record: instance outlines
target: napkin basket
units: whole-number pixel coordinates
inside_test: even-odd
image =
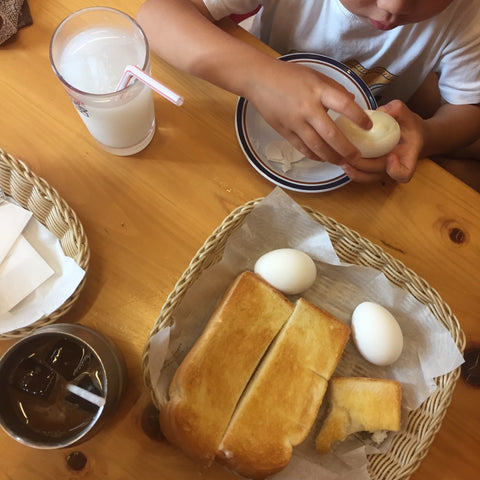
[[[90,253],[87,239],[83,227],[74,211],[44,179],[39,177],[29,169],[25,163],[0,149],[0,189],[26,209],[32,212],[33,217],[41,223],[58,238],[64,254],[70,257],[86,272],[88,268]],[[85,275],[73,294],[56,310],[47,316],[42,317],[30,325],[0,335],[0,339],[9,339],[23,337],[42,326],[55,322],[69,310],[77,299],[85,283],[86,275]]]
[[[383,272],[389,280],[415,297],[418,301],[427,306],[436,317],[450,332],[454,341],[462,354],[465,348],[465,336],[450,308],[427,282],[379,247],[335,220],[304,206],[304,210],[324,227],[327,231],[337,254],[343,262],[371,267]],[[405,429],[395,435],[387,453],[369,456],[369,472],[372,480],[404,480],[411,476],[425,456],[439,429],[451,399],[455,385],[460,373],[460,368],[435,379],[438,388],[419,408],[411,412]],[[143,353],[142,368],[145,383],[151,394],[153,403],[158,407],[160,402],[155,397],[149,373],[149,350],[151,337],[163,328],[172,324],[175,309],[189,288],[198,278],[203,270],[216,263],[222,258],[224,248],[230,234],[242,224],[245,218],[262,199],[256,199],[235,209],[212,234],[196,254],[168,297],[152,329]]]

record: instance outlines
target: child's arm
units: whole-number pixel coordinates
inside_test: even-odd
[[[253,104],[269,124],[306,156],[335,163],[341,163],[359,156],[359,152],[345,137],[326,113],[326,109],[330,108],[346,116],[363,128],[371,128],[370,119],[354,101],[353,96],[342,87],[325,76],[307,67],[275,59],[224,32],[214,24],[202,0],[147,0],[139,10],[137,19],[148,37],[152,50],[167,61],[178,68],[208,81],[235,94],[245,97]]]
[[[424,156],[436,155],[436,154],[453,152],[469,145],[479,138],[480,134],[480,105],[456,105],[444,103],[431,118],[425,121],[424,145],[421,153]]]

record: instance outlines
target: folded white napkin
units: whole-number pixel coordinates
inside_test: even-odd
[[[21,208],[8,196],[4,198],[0,194],[0,253],[5,251],[3,261],[0,261],[0,335],[29,325],[59,308],[74,292],[86,273],[73,259],[65,255],[56,236],[34,218],[31,213]]]
[[[22,235],[20,235],[4,260],[0,265],[0,315],[9,311],[38,287],[48,278],[54,274],[54,271],[48,264]]]
[[[7,201],[0,197],[0,264],[1,264],[28,222],[32,215],[32,213],[26,210],[21,207]]]

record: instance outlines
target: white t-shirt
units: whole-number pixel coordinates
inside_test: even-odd
[[[219,19],[234,13],[248,13],[261,3],[264,7],[255,19],[252,30],[260,39],[282,54],[293,52],[316,52],[330,57],[349,65],[369,86],[380,105],[396,98],[406,102],[421,84],[429,72],[436,72],[439,76],[439,85],[442,97],[450,104],[480,104],[480,0],[455,0],[444,10],[432,18],[419,23],[401,26],[389,31],[378,31],[364,19],[354,15],[337,0],[203,0],[213,18]]]

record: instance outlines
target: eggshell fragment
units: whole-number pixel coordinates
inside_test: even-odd
[[[397,321],[393,315],[386,309],[382,306],[373,302],[363,302],[356,307],[352,315],[352,335],[354,342],[362,356],[368,361],[375,365],[384,366],[390,365],[397,361],[401,354],[403,349],[403,334]]]
[[[266,145],[265,150],[265,154],[268,161],[276,162],[281,164],[284,174],[292,168],[292,164],[297,162],[305,158],[303,154],[294,148],[288,141],[284,140],[274,140]]]
[[[363,158],[372,158],[379,157],[388,153],[397,145],[400,139],[401,133],[399,124],[392,116],[381,110],[365,110],[372,120],[373,125],[370,130],[365,130],[361,128],[349,119],[341,115],[336,120],[336,124],[355,147],[360,151]]]
[[[260,276],[275,288],[286,294],[292,295],[302,293],[313,285],[317,274],[316,266],[311,257],[302,251],[290,248],[282,248],[270,251],[259,257],[254,266],[254,272]]]

